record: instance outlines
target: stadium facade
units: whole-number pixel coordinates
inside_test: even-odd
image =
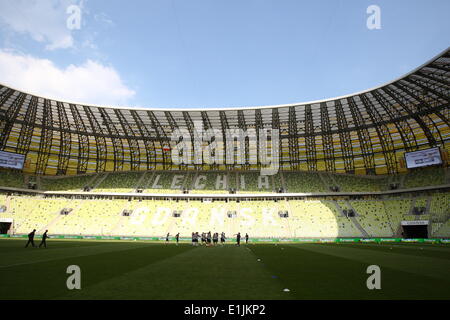
[[[197,169],[202,170],[260,169],[260,163],[253,164],[249,156],[250,142],[245,142],[245,161],[237,164],[173,164],[171,154],[175,142],[170,140],[174,131],[183,127],[194,136],[194,123],[200,123],[206,131],[211,128],[218,129],[223,133],[228,129],[254,130],[258,133],[266,128],[279,130],[279,165],[282,170],[378,175],[406,172],[404,153],[438,146],[446,164],[450,147],[449,113],[450,107],[450,49],[438,56],[400,79],[370,90],[332,99],[280,106],[213,109],[144,109],[95,106],[59,101],[33,95],[0,84],[0,150],[26,155],[24,172],[39,175],[74,175],[94,172]]]

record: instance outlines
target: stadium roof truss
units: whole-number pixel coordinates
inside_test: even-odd
[[[429,62],[401,78],[376,88],[350,95],[326,100],[279,106],[214,109],[143,109],[93,106],[47,99],[0,85],[0,150],[26,155],[25,172],[52,175],[77,174],[92,172],[117,171],[189,169],[258,169],[260,164],[253,165],[249,158],[250,141],[245,142],[245,161],[241,164],[229,165],[184,164],[176,165],[172,163],[171,152],[175,142],[170,139],[175,129],[185,128],[194,136],[194,123],[200,122],[205,130],[212,128],[217,129],[224,133],[226,129],[254,129],[257,133],[264,128],[278,129],[280,133],[279,153],[281,169],[356,173],[363,174],[390,174],[402,171],[402,159],[405,152],[439,146],[443,150],[450,150],[449,112],[450,106],[450,49],[447,50]]]

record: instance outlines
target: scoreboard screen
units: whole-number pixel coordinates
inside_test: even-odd
[[[0,151],[0,167],[6,168],[17,169],[23,169],[25,158],[25,156],[20,154],[13,153],[2,151]]]
[[[405,153],[405,158],[406,164],[408,169],[421,167],[434,165],[438,165],[442,164],[442,161],[440,151],[438,147],[434,148],[429,149]]]

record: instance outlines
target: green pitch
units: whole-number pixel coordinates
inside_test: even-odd
[[[193,247],[188,244],[167,244],[142,242],[106,241],[83,241],[48,240],[48,249],[23,248],[27,240],[0,240],[0,299],[450,299],[450,245],[406,244],[251,244],[238,247],[231,245],[212,247]],[[381,269],[381,290],[367,290],[366,281],[369,276],[366,272],[368,265],[378,265]],[[78,265],[81,270],[81,290],[67,290],[66,282],[70,275],[65,272],[70,265]]]

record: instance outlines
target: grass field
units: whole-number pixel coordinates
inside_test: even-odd
[[[13,239],[0,240],[0,299],[450,299],[450,245],[414,244],[252,244],[239,246],[230,245],[219,247],[193,247],[188,244],[179,245],[142,242],[48,240],[49,249],[24,248],[26,241]],[[68,290],[66,286],[67,275],[66,270],[69,265],[78,265],[81,269],[81,290]],[[365,272],[369,265],[378,265],[381,269],[381,290],[368,290],[365,283],[370,275]],[[284,292],[285,287],[291,291]]]

